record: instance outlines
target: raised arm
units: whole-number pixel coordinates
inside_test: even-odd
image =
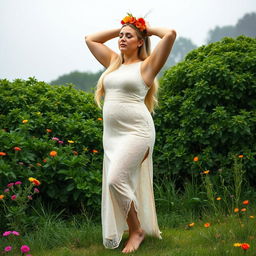
[[[144,62],[142,68],[142,73],[143,71],[145,77],[152,81],[164,65],[170,53],[176,38],[176,31],[174,30],[163,28],[155,28],[147,27],[147,32],[149,36],[154,35],[160,37],[161,39],[160,41],[154,49],[151,54]]]
[[[120,27],[119,29],[116,29],[108,30],[85,36],[85,41],[88,47],[91,52],[100,63],[107,68],[113,60],[114,59],[119,55],[104,44],[107,41],[118,36],[120,31]]]

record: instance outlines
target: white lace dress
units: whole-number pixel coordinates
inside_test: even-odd
[[[104,81],[104,86],[105,92],[103,110],[103,146],[104,150],[101,213],[102,221],[103,243],[105,247],[113,249],[118,247],[122,238],[124,232],[128,230],[128,226],[126,220],[132,201],[133,201],[138,218],[142,228],[147,235],[154,236],[162,239],[158,225],[154,199],[153,184],[153,167],[152,156],[155,139],[155,129],[153,119],[144,102],[144,99],[149,89],[143,80],[140,72],[141,62],[137,62],[132,64],[126,65],[122,64],[118,69],[105,76]],[[141,163],[148,149],[149,153],[146,159]]]

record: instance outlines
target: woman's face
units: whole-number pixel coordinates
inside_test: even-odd
[[[143,40],[141,39],[140,41],[135,30],[129,26],[124,26],[120,31],[119,36],[118,45],[121,52],[124,53],[128,54],[138,50],[138,46],[139,47],[143,44]]]

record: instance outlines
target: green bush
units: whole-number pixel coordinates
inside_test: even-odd
[[[0,190],[9,182],[24,178],[33,177],[39,179],[42,183],[41,188],[44,199],[53,203],[57,206],[63,205],[78,208],[82,202],[87,209],[99,211],[101,188],[102,159],[103,155],[102,144],[102,124],[101,113],[94,103],[93,94],[75,90],[71,85],[67,87],[61,86],[51,86],[43,82],[38,82],[35,78],[30,78],[26,81],[18,79],[12,82],[0,79],[0,151],[7,155],[0,156]],[[57,156],[50,156],[50,151],[57,151]],[[17,146],[22,150],[14,150]]]
[[[160,179],[164,176],[173,177],[181,183],[193,173],[198,173],[199,171],[193,160],[197,155],[203,168],[215,171],[221,168],[227,170],[231,167],[233,155],[243,154],[245,167],[251,182],[255,184],[256,172],[256,163],[255,159],[256,147],[256,45],[256,39],[241,36],[236,39],[225,38],[221,41],[204,46],[190,52],[186,57],[184,61],[169,69],[162,78],[159,93],[160,105],[156,112],[155,118],[156,130],[155,164],[156,174]]]

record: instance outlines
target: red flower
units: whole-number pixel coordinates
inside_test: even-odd
[[[248,205],[249,204],[249,200],[245,200],[244,202],[243,200],[243,205]]]
[[[242,242],[241,247],[243,250],[248,250],[250,247],[251,246],[247,243],[243,243]]]
[[[0,156],[5,156],[8,155],[4,152],[0,152]]]
[[[17,151],[21,151],[21,148],[19,147],[14,147],[14,150]]]

